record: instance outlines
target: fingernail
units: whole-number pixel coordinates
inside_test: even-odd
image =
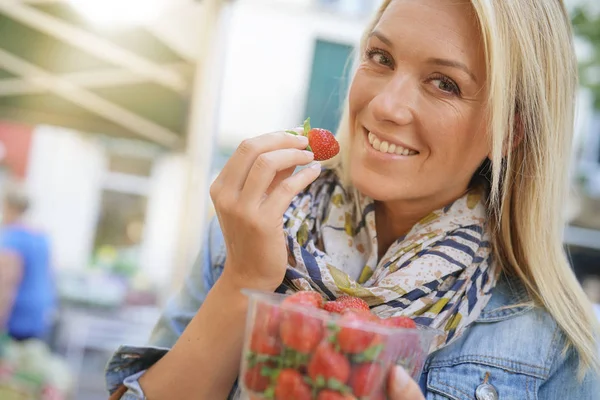
[[[308,144],[308,138],[304,136],[303,136],[300,135],[295,137],[303,144],[309,145]]]
[[[322,167],[321,163],[317,161],[312,161],[308,166],[310,168],[316,169],[321,171]]]
[[[394,378],[396,385],[397,388],[401,389],[408,385],[410,382],[411,378],[405,370],[404,368],[400,367],[395,367],[394,372]]]

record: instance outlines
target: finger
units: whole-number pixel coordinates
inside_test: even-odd
[[[294,172],[296,170],[296,166],[294,166],[277,173],[271,184],[267,190],[266,193],[268,195],[284,180],[291,176]]]
[[[321,166],[318,162],[314,162],[297,173],[283,180],[272,192],[263,203],[261,206],[264,210],[268,210],[282,215],[289,206],[295,196],[317,179],[321,171]]]
[[[303,127],[297,127],[290,130],[286,130],[285,132],[291,133],[295,133],[297,135],[302,135],[304,134],[304,130]]]
[[[238,191],[242,189],[252,166],[256,160],[261,154],[281,149],[305,149],[308,145],[308,139],[303,136],[295,136],[289,133],[281,132],[274,132],[243,141],[228,161],[220,174],[219,181],[219,186],[230,188]]]
[[[252,166],[242,191],[241,198],[250,204],[256,204],[262,201],[266,192],[271,185],[277,173],[299,165],[305,165],[311,162],[314,158],[314,154],[308,151],[295,149],[283,149],[260,154]]]
[[[390,374],[389,381],[389,394],[390,400],[425,400],[425,399],[418,385],[402,367],[395,367]]]

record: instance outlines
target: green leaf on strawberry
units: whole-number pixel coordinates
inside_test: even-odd
[[[328,329],[331,333],[336,334],[341,330],[341,327],[335,323],[333,322],[329,322],[327,326]]]
[[[327,383],[325,379],[322,375],[318,375],[315,380],[314,383],[315,387],[319,389],[322,389],[327,387]]]
[[[384,348],[384,344],[378,344],[373,346],[372,346],[363,352],[358,354],[355,354],[352,358],[352,362],[356,363],[375,362],[378,358],[382,352]]]
[[[305,376],[303,377],[305,384],[306,382],[309,386],[313,387],[314,385],[313,381],[312,380],[309,376]]]
[[[330,334],[327,338],[327,340],[333,347],[336,352],[342,351],[341,350],[338,342],[337,335],[341,329],[341,327],[333,322],[331,322],[327,324],[327,328],[330,333]]]
[[[330,343],[334,351],[339,353],[341,350],[340,346],[335,335],[332,335],[327,338],[328,343]]]
[[[311,130],[310,117],[308,117],[304,122],[303,124],[304,136],[308,136],[308,134],[310,131]]]
[[[310,359],[310,354],[301,353],[295,350],[290,348],[286,348],[281,358],[281,366],[284,368],[292,368],[296,369],[307,365]]]
[[[293,135],[297,136],[299,135],[298,132],[291,130],[285,130],[285,132]],[[309,144],[306,148],[307,151],[313,151],[310,145]],[[304,128],[304,132],[303,136],[307,136],[308,132],[307,130],[306,132],[306,128]]]
[[[271,386],[262,394],[263,397],[267,399],[274,399],[275,397],[275,387]]]
[[[263,354],[259,354],[252,352],[248,352],[246,356],[247,362],[249,367],[251,368],[261,363],[273,363],[278,364],[281,357],[277,356],[272,356]]]
[[[281,370],[276,368],[262,367],[260,372],[262,376],[271,378],[272,379],[276,379],[279,374],[280,371]]]
[[[346,385],[338,380],[334,378],[330,378],[327,382],[327,388],[341,393],[344,394],[348,394],[352,393],[352,392],[351,388]]]
[[[308,137],[309,133],[311,129],[310,121],[310,117],[309,117],[304,121],[303,126],[304,136]],[[310,145],[306,147],[308,151],[313,151]]]

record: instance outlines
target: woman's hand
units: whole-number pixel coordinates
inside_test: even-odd
[[[389,376],[389,390],[388,397],[392,400],[425,400],[425,399],[418,385],[408,374],[402,367],[396,367]]]
[[[308,146],[308,138],[281,132],[259,136],[242,142],[211,187],[210,192],[225,240],[227,255],[223,277],[238,288],[244,287],[272,291],[280,285],[284,277],[287,264],[287,251],[283,228],[283,215],[294,197],[311,183],[320,175],[321,166],[317,164],[292,175],[297,166],[310,163],[314,157],[312,152],[303,150]]]

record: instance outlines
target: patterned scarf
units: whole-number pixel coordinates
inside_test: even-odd
[[[416,323],[444,331],[433,350],[440,348],[457,338],[475,321],[489,300],[498,275],[493,268],[490,239],[486,227],[486,211],[483,196],[475,190],[442,209],[433,212],[415,225],[407,235],[396,240],[379,262],[377,236],[375,226],[375,202],[355,190],[346,191],[333,171],[326,171],[307,190],[296,197],[284,215],[285,231],[288,237],[289,263],[282,291],[317,290],[330,299],[346,294],[362,298],[371,306],[376,314],[383,317],[406,315],[412,317]]]

